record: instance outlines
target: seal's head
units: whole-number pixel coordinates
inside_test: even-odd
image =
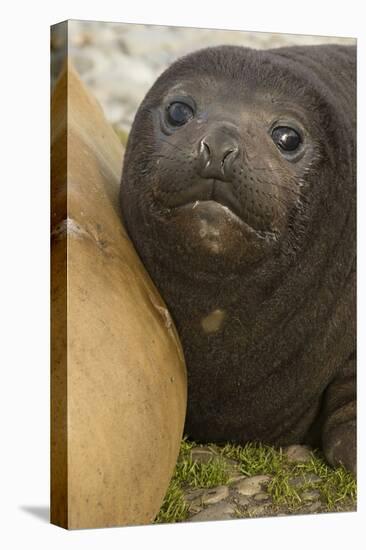
[[[188,262],[190,274],[196,277],[214,273],[237,273],[259,264],[266,258],[283,256],[289,258],[300,245],[309,219],[308,202],[323,201],[311,181],[321,162],[327,162],[327,133],[329,129],[329,109],[322,109],[323,98],[316,86],[305,85],[306,77],[298,66],[294,69],[286,58],[271,51],[263,52],[238,47],[224,46],[199,51],[180,59],[161,75],[145,98],[137,113],[127,147],[121,191],[122,210],[128,231],[147,266],[163,264],[176,271],[186,271]]]

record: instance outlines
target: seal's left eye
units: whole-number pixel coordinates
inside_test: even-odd
[[[181,126],[185,124],[192,118],[194,114],[192,108],[188,105],[182,102],[174,102],[169,105],[167,112],[168,114],[168,120],[171,125],[176,126]]]
[[[292,128],[284,126],[280,126],[273,129],[272,134],[272,138],[275,144],[282,150],[286,152],[293,152],[297,150],[301,143],[301,138],[299,134]]]

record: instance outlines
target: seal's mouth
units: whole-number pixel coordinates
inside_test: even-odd
[[[193,202],[186,203],[178,206],[175,208],[183,208],[187,209],[191,208],[193,210],[201,211],[206,209],[211,211],[214,207],[217,214],[221,210],[223,214],[225,214],[243,224],[248,225],[236,211],[234,211],[233,207],[225,201],[213,199],[208,200],[197,200]]]
[[[196,201],[195,203],[191,203],[180,208],[188,209],[191,208],[193,212],[197,212],[205,218],[207,217],[211,220],[211,224],[214,226],[213,219],[221,220],[225,218],[230,223],[240,227],[242,231],[244,230],[246,234],[263,238],[264,234],[253,227],[239,215],[234,212],[234,210],[222,202],[215,200],[208,200],[204,201]]]
[[[227,208],[236,216],[242,220],[242,215],[239,201],[237,199],[233,193],[230,186],[223,182],[214,179],[212,187],[212,191],[210,199]]]
[[[258,212],[257,216],[247,205],[242,206],[234,191],[233,185],[231,182],[214,179],[206,179],[197,181],[192,185],[182,190],[172,191],[165,193],[160,189],[153,190],[154,197],[158,204],[172,214],[183,211],[187,214],[195,216],[210,217],[211,223],[215,223],[214,219],[219,224],[225,219],[237,225],[240,225],[245,232],[262,239],[277,239],[277,235],[272,228],[267,226],[263,217]]]
[[[231,185],[226,182],[215,179],[203,181],[191,186],[187,189],[164,196],[164,203],[168,208],[173,209],[192,206],[194,208],[203,203],[215,202],[229,210],[236,217],[243,221],[242,210],[239,202],[232,190]]]

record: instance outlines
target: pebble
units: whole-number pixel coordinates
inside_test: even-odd
[[[236,501],[238,505],[245,506],[246,506],[251,502],[249,497],[244,495],[240,495],[234,500]]]
[[[235,515],[235,506],[228,502],[219,502],[221,503],[214,504],[210,506],[188,519],[189,522],[203,521],[218,520],[232,519]]]
[[[249,507],[248,507],[247,511],[251,517],[252,516],[258,517],[260,516],[267,515],[268,509],[270,508],[270,504],[268,503],[263,503],[265,504],[257,505],[253,505]]]
[[[184,497],[187,502],[192,502],[201,497],[205,491],[205,490],[200,488],[200,489],[187,490],[185,493]]]
[[[312,513],[316,512],[322,508],[322,503],[319,501],[317,501],[312,503],[308,506],[307,506],[306,510],[308,513]]]
[[[213,459],[218,458],[218,455],[212,449],[203,447],[204,448],[196,448],[191,450],[190,455],[192,460],[201,464],[206,464],[213,460]]]
[[[239,474],[235,472],[234,472],[230,478],[229,477],[228,483],[231,484],[235,484],[242,480],[247,479],[247,476],[245,475]]]
[[[243,495],[252,496],[256,494],[261,492],[262,486],[266,485],[270,480],[272,476],[266,475],[260,475],[256,476],[250,477],[236,483],[234,487],[239,494]]]
[[[223,500],[229,496],[229,488],[226,486],[220,486],[209,490],[204,493],[201,498],[202,498],[202,502],[207,505],[211,504],[215,504]]]
[[[189,504],[189,512],[192,514],[199,513],[197,512],[201,511],[203,506],[202,503],[201,499],[200,498],[193,501]]]
[[[254,500],[260,502],[266,501],[270,500],[270,496],[266,493],[265,493],[262,492],[255,495],[254,496]]]
[[[304,491],[301,495],[302,500],[307,501],[311,501],[319,499],[320,495],[319,491],[313,490],[306,490],[308,491]]]
[[[284,449],[284,453],[290,462],[298,463],[307,462],[311,457],[311,450],[308,446],[302,445],[292,445]]]
[[[292,487],[297,488],[303,486],[304,484],[311,483],[316,483],[321,481],[321,478],[315,474],[311,473],[307,474],[305,474],[301,476],[293,478],[289,480],[289,485]]]

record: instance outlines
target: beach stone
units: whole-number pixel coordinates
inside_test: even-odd
[[[211,449],[207,447],[204,447],[200,448],[195,448],[191,450],[190,455],[192,460],[201,464],[206,464],[216,458],[217,459],[219,455]]]
[[[260,493],[263,486],[269,483],[271,476],[267,475],[260,475],[256,476],[253,476],[245,479],[235,484],[235,488],[237,492],[242,495],[252,496],[258,493]]]
[[[240,474],[241,473],[235,473],[229,478],[228,482],[229,484],[234,485],[243,480],[248,479],[248,476]]]
[[[262,492],[255,495],[254,496],[254,500],[260,502],[266,501],[270,500],[270,496],[266,493],[265,493]]]
[[[189,490],[183,495],[187,503],[193,502],[201,497],[205,491],[206,490],[200,488],[200,489]]]
[[[201,505],[198,503],[194,502],[190,504],[189,509],[189,513],[193,514],[197,514],[198,513],[202,510],[202,505]]]
[[[250,504],[251,501],[249,497],[245,495],[240,495],[234,500],[236,501],[238,505],[242,506],[246,506]]]
[[[94,65],[93,59],[89,57],[87,57],[80,55],[75,55],[73,58],[73,63],[75,68],[79,74],[83,74],[88,72],[92,70]]]
[[[229,472],[234,476],[236,475],[241,476],[241,475],[238,470],[238,469],[240,465],[236,460],[223,457],[224,458],[222,458],[228,467]]]
[[[219,502],[221,503],[214,504],[210,506],[188,519],[189,522],[204,521],[209,521],[229,519],[233,518],[235,514],[235,506],[228,502]]]
[[[262,503],[264,504],[256,505],[251,505],[247,510],[250,516],[259,517],[265,515],[267,511],[270,506],[270,503]]]
[[[229,490],[227,486],[219,486],[205,492],[202,496],[202,500],[203,504],[215,504],[222,501],[223,500],[229,496]]]
[[[238,482],[244,480],[242,479],[247,479],[247,476],[244,476],[239,473],[235,472],[233,472],[231,476],[229,478],[228,484],[231,485],[233,485]]]
[[[316,483],[321,481],[321,478],[315,474],[311,473],[307,474],[305,474],[301,476],[296,477],[289,480],[289,485],[292,487],[297,488],[303,486],[304,484],[311,483]]]
[[[307,505],[306,511],[309,513],[313,513],[319,511],[322,507],[322,503],[319,501],[318,501],[311,503],[308,507]]]
[[[307,462],[311,457],[311,450],[308,446],[302,445],[292,445],[284,449],[284,453],[290,462],[298,463]]]
[[[320,495],[319,491],[315,490],[306,490],[308,491],[304,491],[301,496],[303,500],[308,501],[310,500],[311,501],[319,499]]]
[[[72,46],[73,46],[77,48],[81,48],[92,43],[94,38],[92,33],[86,32],[81,32],[73,35],[72,40]]]

